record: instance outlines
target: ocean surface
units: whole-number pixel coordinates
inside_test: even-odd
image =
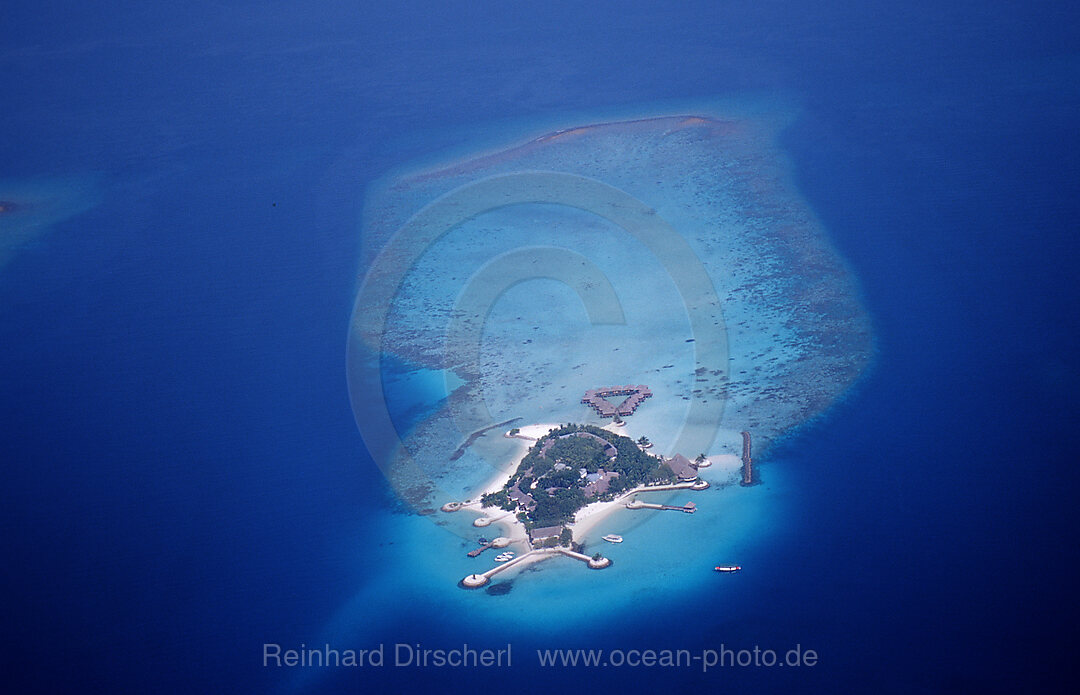
[[[1076,566],[1076,300],[1080,79],[1077,12],[1064,3],[750,3],[469,5],[335,3],[321,6],[132,3],[106,10],[63,1],[7,7],[0,117],[0,437],[5,675],[18,692],[360,692],[378,688],[470,693],[486,687],[531,692],[698,688],[731,692],[989,692],[1044,690],[1070,676]],[[607,549],[615,565],[597,574],[558,558],[520,574],[505,595],[458,589],[474,534],[463,516],[419,515],[373,460],[354,418],[346,351],[361,277],[381,245],[370,216],[385,203],[386,183],[419,166],[442,166],[559,123],[714,103],[775,105],[775,154],[792,192],[851,276],[873,334],[873,360],[821,415],[781,431],[759,458],[760,486],[712,489],[700,515],[662,514],[642,524],[620,511],[609,522],[628,542]],[[403,643],[433,649],[514,647],[508,669],[264,667],[265,643],[360,649]],[[812,648],[817,665],[796,667],[542,667],[536,649],[718,650]],[[469,376],[411,354],[377,355],[392,420],[402,438],[424,430]],[[483,482],[483,462],[465,459],[441,485],[462,493]],[[495,397],[492,413],[542,422]],[[721,577],[710,566],[732,560],[746,569]]]

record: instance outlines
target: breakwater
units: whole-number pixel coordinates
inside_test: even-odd
[[[742,485],[751,485],[753,482],[752,459],[751,436],[748,431],[741,432],[743,443],[743,450],[742,454],[743,470]]]

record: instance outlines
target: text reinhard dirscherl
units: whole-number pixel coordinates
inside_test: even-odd
[[[723,645],[716,649],[544,649],[535,651],[539,666],[560,668],[681,667],[699,667],[703,672],[718,667],[812,667],[818,664],[817,651],[798,645],[786,650],[763,649],[756,645],[751,649],[733,649]],[[389,646],[381,644],[369,649],[337,649],[328,644],[313,648],[302,644],[297,648],[285,648],[275,643],[263,643],[263,667],[359,667],[380,668],[386,666],[400,667],[441,668],[512,667],[512,645],[507,643],[504,648],[475,648],[465,644],[459,647],[430,649],[419,644],[397,643]]]
[[[378,668],[386,666],[403,667],[507,667],[512,665],[510,643],[499,649],[484,648],[477,649],[463,643],[462,647],[429,649],[419,644],[396,643],[389,648],[384,643],[370,649],[336,649],[327,644],[320,648],[312,648],[302,644],[298,648],[286,649],[275,643],[263,643],[263,667],[369,667]],[[389,653],[392,660],[386,660]]]

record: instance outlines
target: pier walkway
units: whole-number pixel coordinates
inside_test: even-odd
[[[509,538],[503,537],[498,537],[467,553],[468,557],[476,557],[489,548],[500,549],[504,548],[510,545],[511,541]]]
[[[651,397],[652,393],[648,386],[644,385],[621,385],[587,390],[580,403],[588,405],[594,409],[600,417],[628,416],[633,414],[639,405],[647,398]],[[626,397],[617,405],[606,399],[613,396]]]
[[[485,516],[479,517],[472,522],[473,527],[483,528],[488,526],[492,523],[501,521],[508,517],[513,516],[513,512],[507,512],[506,514],[496,517]]]
[[[590,569],[603,569],[611,564],[610,559],[605,557],[595,560],[591,557],[568,549],[559,547],[555,551],[572,558],[585,562]]]
[[[638,500],[633,500],[625,505],[627,509],[633,510],[638,509],[673,510],[688,513],[696,513],[696,506],[694,502],[689,502],[682,506],[664,505],[642,502]]]
[[[688,481],[671,484],[647,486],[639,486],[625,493],[623,497],[642,492],[654,492],[686,489],[697,490],[703,490],[710,487],[708,481],[700,480]]]
[[[481,504],[481,500],[477,499],[475,500],[467,500],[463,502],[454,501],[446,503],[441,507],[441,511],[449,513],[455,512],[472,507],[475,507]]]
[[[546,555],[551,553],[549,549],[529,551],[515,558],[490,569],[485,572],[471,574],[465,577],[462,581],[462,585],[468,588],[477,588],[486,584],[490,581],[490,578],[503,571],[522,562],[528,558],[543,554]]]
[[[478,588],[487,584],[493,576],[523,562],[527,559],[535,561],[549,558],[561,554],[583,562],[591,569],[603,569],[611,565],[610,559],[605,557],[595,561],[592,557],[561,547],[532,550],[482,573],[476,573],[468,575],[460,581],[463,588]]]

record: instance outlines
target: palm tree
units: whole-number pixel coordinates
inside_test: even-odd
[[[700,453],[696,459],[696,463],[700,464],[706,460],[706,456],[704,453]]]

